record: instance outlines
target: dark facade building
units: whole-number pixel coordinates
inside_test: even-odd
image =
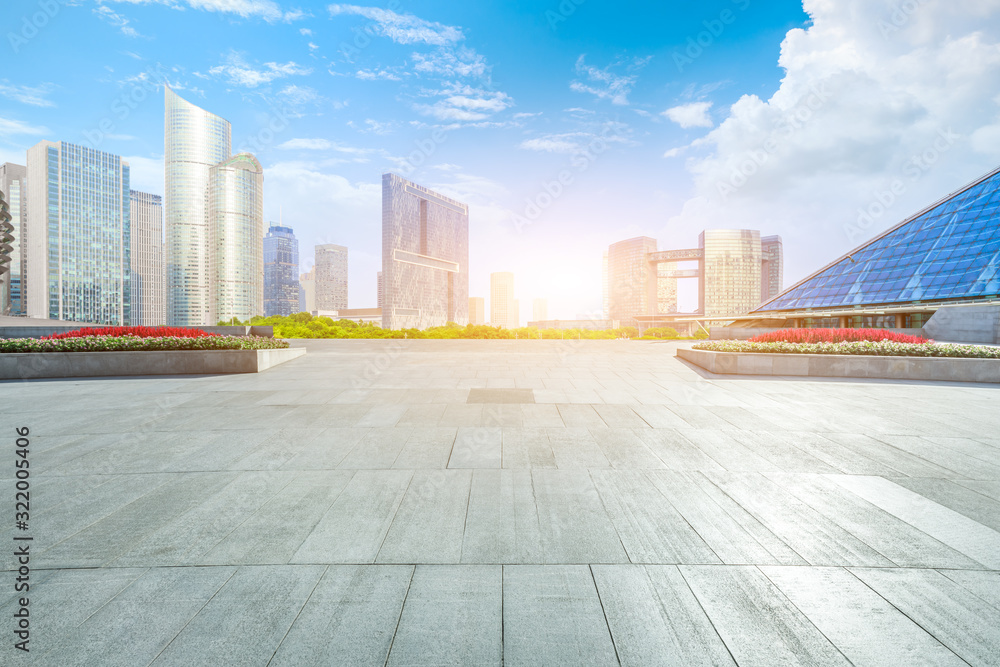
[[[299,252],[298,241],[294,235],[292,228],[271,224],[263,240],[264,272],[264,316],[287,316],[300,311],[299,284]]]

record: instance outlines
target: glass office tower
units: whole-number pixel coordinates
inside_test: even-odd
[[[384,286],[383,329],[424,328],[443,325],[450,321],[463,325],[468,324],[469,246],[469,213],[467,205],[411,182],[397,175],[383,174],[382,203],[382,265]]]
[[[299,245],[292,228],[272,224],[263,240],[264,266],[264,314],[269,317],[274,315],[287,316],[300,311],[299,304]]]
[[[8,311],[2,314],[21,316],[26,315],[26,260],[27,248],[24,238],[27,223],[26,208],[26,166],[10,163],[3,163],[0,167],[0,187],[9,208],[11,229],[9,274],[6,278],[8,282]]]
[[[132,325],[155,326],[165,324],[166,320],[163,249],[162,198],[158,195],[132,190],[130,194],[131,200],[131,254]]]
[[[719,230],[705,230],[699,236],[699,247],[703,252],[703,273],[701,283],[701,304],[706,318],[747,313],[761,304],[762,255],[760,233],[756,230],[723,229]]]
[[[41,141],[27,153],[28,217],[26,239],[28,246],[28,316],[109,325],[126,325],[131,323],[130,201],[129,166],[119,156],[65,142]]]
[[[207,204],[210,169],[231,157],[231,130],[229,122],[186,101],[165,85],[165,192],[164,201],[166,243],[165,250],[167,289],[167,323],[178,326],[196,326],[214,323],[209,314],[212,288],[209,261],[209,250],[215,247],[210,237]]]
[[[208,232],[211,245],[208,252],[210,285],[209,296],[209,324],[234,319],[245,320],[263,314],[263,170],[256,158],[248,153],[241,153],[210,168],[208,187]]]

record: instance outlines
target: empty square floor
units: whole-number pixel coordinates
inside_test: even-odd
[[[309,354],[259,375],[86,379],[0,382],[4,452],[0,466],[7,517],[3,522],[2,665],[95,665],[1000,665],[1000,385],[714,376],[676,359],[674,343],[599,341],[297,341]],[[29,428],[30,520],[26,531],[15,525],[15,428]],[[30,598],[30,654],[13,649],[19,598]],[[20,544],[30,544],[30,593],[14,591],[20,565],[13,554]]]

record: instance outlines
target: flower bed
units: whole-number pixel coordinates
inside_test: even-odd
[[[119,337],[128,335],[143,338],[197,338],[213,336],[218,336],[219,334],[209,333],[199,329],[172,327],[120,326],[118,327],[104,327],[98,328],[86,327],[73,331],[54,334],[42,337],[41,340],[50,340],[96,336],[106,336]]]
[[[16,339],[0,339],[0,353],[88,352],[148,351],[219,350],[259,350],[288,348],[289,344],[285,341],[260,336],[236,336],[204,335],[196,337],[174,336],[148,337],[144,338],[133,334],[127,335],[89,335],[58,338],[34,339],[30,338]]]
[[[922,337],[899,333],[884,329],[812,328],[800,328],[798,329],[784,329],[766,333],[750,338],[748,342],[763,343],[783,342],[790,343],[824,343],[889,341],[898,343],[921,344],[932,342]]]
[[[742,353],[803,354],[880,356],[903,357],[935,357],[1000,359],[1000,348],[969,345],[936,344],[932,342],[914,343],[901,343],[888,340],[804,343],[780,342],[763,342],[731,340],[721,340],[695,344],[691,349],[708,351]]]

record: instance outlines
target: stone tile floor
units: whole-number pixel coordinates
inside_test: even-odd
[[[309,341],[307,356],[258,375],[0,382],[3,507],[2,664],[77,665],[966,665],[1000,665],[1000,386],[713,376],[674,358],[675,344],[604,341]],[[31,655],[12,649],[14,597],[14,426],[31,428]]]

